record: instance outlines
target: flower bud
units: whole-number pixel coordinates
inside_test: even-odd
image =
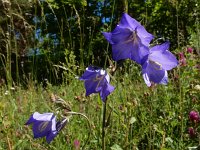
[[[195,111],[191,111],[189,114],[189,117],[191,121],[198,122],[200,119],[199,113]]]
[[[179,62],[180,66],[186,66],[186,59],[183,52],[180,52],[179,55]]]
[[[76,139],[75,138],[74,143],[75,150],[79,150],[80,148],[80,141]]]
[[[188,53],[192,53],[193,51],[194,50],[190,47],[188,47],[187,50]]]
[[[195,137],[196,133],[193,127],[189,127],[188,130],[188,134],[189,132],[190,137]]]

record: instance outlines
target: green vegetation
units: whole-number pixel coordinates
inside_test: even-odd
[[[187,129],[192,125],[188,117],[188,113],[192,110],[200,110],[198,99],[200,98],[199,89],[194,89],[199,82],[198,78],[199,73],[193,66],[181,67],[171,73],[171,77],[174,74],[179,77],[171,78],[169,86],[164,86],[160,85],[152,88],[147,88],[141,77],[137,80],[134,76],[138,76],[138,68],[132,66],[130,73],[118,74],[116,80],[111,83],[116,86],[116,90],[108,97],[108,108],[107,112],[110,116],[108,120],[109,125],[106,129],[106,139],[107,149],[117,145],[124,149],[155,149],[186,149],[190,146],[198,146],[198,138],[191,139],[188,134]],[[51,86],[50,83],[45,91],[41,86],[34,87],[33,83],[29,83],[29,87],[26,89],[19,87],[12,89],[1,88],[1,121],[1,140],[0,144],[2,149],[74,149],[73,143],[75,139],[79,140],[83,146],[90,129],[88,129],[87,122],[79,117],[73,117],[62,132],[56,137],[52,143],[48,145],[44,139],[33,139],[31,128],[24,126],[24,124],[32,113],[36,111],[41,112],[55,112],[62,109],[53,103],[54,95],[59,96],[67,102],[73,111],[80,112],[86,114],[90,120],[92,125],[90,141],[86,147],[88,149],[101,149],[101,121],[102,103],[97,94],[86,98],[84,95],[84,88],[82,83],[74,78],[73,82],[59,86]]]
[[[178,67],[169,72],[169,82],[167,86],[157,85],[148,88],[142,79],[141,68],[132,61],[126,60],[116,73],[111,82],[117,89],[108,97],[107,106],[106,148],[113,150],[149,150],[181,150],[199,145],[199,133],[195,137],[191,138],[187,131],[189,127],[194,127],[200,132],[198,123],[194,124],[188,117],[189,112],[193,110],[200,111],[200,73],[200,28],[199,24],[200,12],[200,2],[196,0],[149,0],[145,1],[137,0],[104,0],[48,0],[44,1],[34,0],[0,0],[0,123],[0,149],[17,150],[39,150],[50,149],[54,150],[75,149],[74,141],[79,140],[82,148],[91,129],[92,134],[85,149],[97,150],[101,149],[102,115],[102,102],[98,94],[85,97],[85,91],[83,83],[74,77],[81,75],[87,66],[91,64],[108,68],[112,61],[111,48],[102,35],[101,31],[110,31],[115,27],[124,11],[139,21],[159,40],[153,43],[161,43],[168,39],[171,43],[170,51],[182,62],[178,54],[184,52],[186,64],[181,63]],[[92,127],[88,128],[87,120],[75,115],[51,144],[47,144],[45,138],[33,139],[32,129],[24,125],[33,112],[56,112],[61,111],[64,115],[67,110],[54,102],[58,97],[62,98],[73,111],[83,113],[90,119]],[[193,53],[187,52],[187,48],[193,48]]]

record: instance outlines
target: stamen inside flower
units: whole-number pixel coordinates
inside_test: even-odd
[[[162,70],[162,64],[158,63],[160,62],[153,61],[149,59],[149,63],[152,64],[153,68],[157,70]]]
[[[137,32],[136,31],[132,31],[132,33],[128,38],[126,41],[124,41],[125,44],[130,42],[134,42],[132,43],[136,44],[138,43],[137,35]]]
[[[101,81],[102,80],[104,76],[102,75],[98,76],[100,75],[96,75],[96,76],[93,80],[94,82],[99,81]]]
[[[94,82],[98,82],[97,86],[96,86],[95,90],[98,91],[98,87],[99,87],[101,81],[103,80],[104,76],[102,75],[98,76],[97,74],[95,79],[93,79]]]
[[[39,131],[42,132],[45,130],[49,123],[48,121],[44,121],[46,122],[42,122],[39,126]]]

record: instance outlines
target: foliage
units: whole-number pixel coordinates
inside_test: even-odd
[[[190,110],[200,110],[198,99],[200,97],[198,89],[194,87],[199,84],[199,71],[195,66],[198,62],[195,54],[187,54],[187,66],[180,67],[169,74],[171,79],[168,86],[159,86],[147,88],[141,78],[137,78],[139,68],[128,61],[125,65],[131,65],[131,69],[129,73],[120,71],[116,73],[116,77],[111,84],[116,86],[116,91],[111,94],[108,100],[108,114],[111,115],[111,119],[107,118],[106,138],[107,148],[114,149],[187,149],[187,147],[198,146],[198,138],[191,139],[188,134],[187,129],[192,125],[188,117]],[[101,128],[101,111],[102,107],[100,98],[96,95],[92,95],[88,97],[84,97],[83,84],[75,78],[69,82],[60,86],[53,86],[48,83],[45,91],[42,86],[34,86],[34,83],[29,82],[27,90],[20,87],[15,87],[8,89],[5,87],[1,87],[0,118],[1,125],[0,129],[1,133],[0,149],[56,149],[74,149],[73,141],[78,139],[83,147],[88,131],[86,121],[78,117],[73,118],[59,135],[55,139],[49,146],[44,139],[32,140],[31,128],[27,128],[24,124],[32,113],[36,111],[43,112],[56,112],[60,107],[54,103],[54,99],[61,98],[66,101],[73,111],[78,111],[88,115],[92,124],[92,135],[86,149],[101,149],[101,138],[100,134]],[[125,68],[129,69],[130,67]]]
[[[48,55],[51,59],[51,61],[43,61],[39,63],[53,63],[64,62],[65,48],[73,52],[79,62],[81,67],[87,66],[90,64],[103,65],[108,66],[107,58],[111,58],[110,47],[108,49],[106,41],[103,38],[101,32],[113,29],[120,19],[122,12],[126,11],[133,17],[145,25],[148,30],[159,38],[160,43],[168,39],[171,43],[172,50],[189,44],[189,40],[195,41],[193,33],[196,33],[197,26],[199,22],[199,2],[191,0],[177,1],[172,0],[146,1],[133,1],[129,0],[125,1],[108,0],[97,0],[99,1],[89,0],[74,1],[68,0],[67,1],[53,0],[42,1],[42,0],[30,1],[26,3],[22,0],[13,1],[7,0],[1,0],[1,16],[0,21],[1,51],[1,63],[5,64],[3,68],[9,72],[14,69],[17,72],[25,72],[25,77],[29,72],[33,79],[41,81],[40,77],[41,77],[40,73],[30,67],[26,71],[20,64],[28,65],[27,60],[28,60],[35,64],[35,61],[40,60],[40,54]],[[24,75],[20,73],[14,74],[3,72],[0,75],[7,80],[13,78],[15,82],[20,80],[19,77]],[[11,66],[11,61],[15,61],[17,64]],[[55,74],[54,69],[51,69],[50,74]],[[34,54],[34,59],[27,57]],[[42,72],[48,72],[45,68]],[[51,80],[56,80],[56,78],[52,78]],[[47,74],[43,76],[49,76]]]

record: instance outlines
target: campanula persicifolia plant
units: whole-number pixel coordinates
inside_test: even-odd
[[[112,57],[114,61],[118,61],[126,59],[129,59],[141,65],[142,69],[142,73],[144,80],[148,87],[154,84],[167,84],[168,80],[168,76],[167,71],[174,68],[179,64],[176,58],[169,50],[169,41],[162,44],[153,46],[153,48],[150,44],[154,37],[154,36],[146,31],[146,30],[139,22],[132,18],[126,13],[124,13],[119,23],[116,27],[112,32],[103,32],[103,35],[112,46]],[[105,134],[106,120],[106,106],[108,102],[108,96],[114,91],[115,87],[110,84],[110,74],[113,76],[118,67],[117,66],[110,70],[108,73],[107,70],[100,67],[96,67],[91,65],[92,66],[87,67],[84,74],[78,79],[84,81],[84,84],[86,92],[86,97],[93,93],[99,93],[100,97],[102,101],[103,109],[102,114],[102,150],[106,150],[106,143],[105,139],[106,133]],[[31,117],[32,122],[28,121],[28,123],[34,123],[33,127],[34,137],[41,137],[46,136],[49,143],[64,126],[66,121],[60,123],[56,123],[55,117],[52,113],[44,114],[44,116],[48,116],[48,119],[44,119],[42,116],[37,113]],[[69,112],[69,114],[80,114],[73,112]],[[86,118],[88,117],[81,114]]]
[[[33,113],[25,124],[26,125],[31,125],[32,123],[32,129],[34,137],[35,138],[47,137],[46,138],[47,143],[51,143],[51,142],[66,125],[69,121],[69,120],[72,116],[73,115],[78,115],[86,119],[88,123],[89,130],[88,137],[85,143],[82,148],[84,149],[84,148],[89,140],[91,132],[91,127],[89,119],[84,114],[70,111],[68,112],[64,112],[66,113],[64,114],[68,116],[64,116],[61,114],[62,118],[61,121],[56,121],[56,115],[53,113],[45,113],[41,114],[37,112]],[[61,103],[63,106],[63,107],[67,104],[62,100],[56,100],[57,103]],[[80,147],[80,142],[79,145]]]
[[[150,43],[154,36],[146,31],[146,29],[137,21],[129,16],[128,14],[124,13],[121,18],[120,22],[115,29],[111,32],[103,32],[103,35],[112,46],[112,56],[114,61],[117,61],[126,59],[130,59],[142,66],[142,71],[143,77],[147,86],[151,86],[151,83],[163,84],[167,84],[168,80],[167,70],[171,70],[179,64],[176,58],[169,50],[169,42],[166,42],[160,45],[157,45],[153,47],[150,47]],[[85,78],[85,81],[86,95],[90,95],[87,93],[95,93],[100,92],[100,95],[103,101],[103,105],[104,107],[103,111],[102,132],[102,149],[105,150],[105,130],[104,132],[105,125],[106,107],[106,103],[107,97],[105,101],[102,96],[103,89],[102,86],[99,90],[100,81],[98,75],[95,77]],[[106,82],[103,87],[108,90],[103,90],[107,93],[105,97],[109,95],[115,88],[110,89]],[[83,77],[88,74],[88,67],[83,75]],[[114,71],[115,73],[117,66]],[[86,83],[87,79],[89,81]],[[109,74],[113,74],[112,72]]]

